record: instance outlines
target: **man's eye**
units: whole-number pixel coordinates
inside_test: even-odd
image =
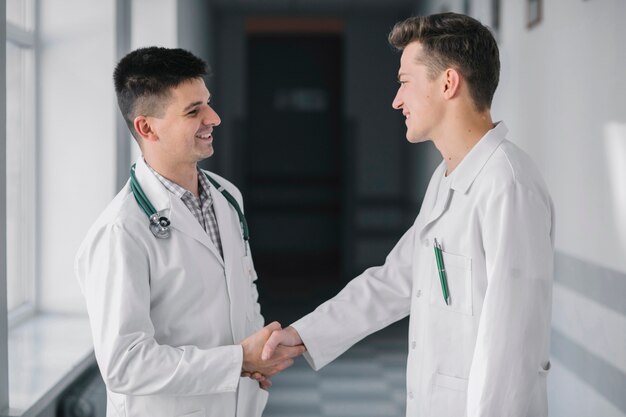
[[[188,113],[186,114],[189,116],[195,116],[198,112],[197,110],[193,110]]]

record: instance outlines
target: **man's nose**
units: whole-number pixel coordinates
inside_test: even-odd
[[[401,108],[403,104],[402,100],[401,100],[399,92],[398,92],[392,102],[392,107],[397,110],[401,109]]]
[[[212,107],[208,106],[208,107],[207,111],[203,120],[203,124],[208,125],[217,126],[221,123],[221,119],[217,113]]]

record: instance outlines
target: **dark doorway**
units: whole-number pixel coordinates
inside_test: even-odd
[[[306,313],[337,292],[340,286],[342,222],[341,215],[342,163],[342,115],[341,78],[342,43],[341,34],[255,34],[248,35],[247,47],[248,115],[244,146],[246,158],[244,179],[246,211],[253,234],[252,248],[259,278],[257,282],[265,320],[278,320],[286,324]]]

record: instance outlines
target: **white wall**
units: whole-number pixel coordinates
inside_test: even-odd
[[[41,2],[40,40],[39,138],[39,157],[38,176],[40,195],[38,209],[40,213],[39,256],[40,309],[68,312],[84,312],[84,303],[73,273],[74,255],[87,229],[114,194],[115,166],[115,105],[112,77],[115,50],[114,37],[114,13],[113,2],[102,2],[95,0],[47,0]]]
[[[626,224],[623,219],[626,208],[623,191],[626,187],[626,175],[622,168],[626,162],[626,100],[624,75],[626,27],[622,24],[626,15],[626,3],[620,0],[580,1],[555,0],[544,2],[544,21],[531,31],[525,30],[523,19],[525,13],[522,2],[505,3],[503,19],[502,48],[505,57],[501,97],[506,96],[497,112],[506,120],[517,141],[535,158],[546,178],[557,208],[557,249],[585,260],[626,272]]]
[[[116,62],[116,23],[115,2],[102,2],[95,0],[48,0],[40,2],[40,87],[39,106],[40,120],[38,141],[40,151],[39,158],[40,222],[38,275],[39,289],[39,309],[46,311],[84,313],[84,303],[73,273],[73,259],[80,243],[93,222],[118,191],[116,183],[116,119],[118,110],[113,85],[112,75]],[[179,8],[190,13],[186,6],[193,6],[190,1],[166,0],[133,0],[131,4],[131,49],[147,46],[177,47],[180,32],[193,43],[192,27],[179,28],[178,15]],[[139,150],[128,134],[131,162],[139,156]],[[197,10],[199,20],[202,13]]]
[[[178,46],[177,0],[131,0],[131,50],[143,47],[156,46],[173,48]],[[129,136],[131,154],[130,159],[131,163],[135,162],[141,153],[139,148],[135,141]]]
[[[177,47],[177,0],[132,0],[131,7],[131,49],[148,46]]]

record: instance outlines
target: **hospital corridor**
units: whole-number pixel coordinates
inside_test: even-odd
[[[0,104],[0,417],[501,417],[505,412],[522,417],[626,417],[626,47],[626,1],[615,0],[2,0],[3,29]]]

